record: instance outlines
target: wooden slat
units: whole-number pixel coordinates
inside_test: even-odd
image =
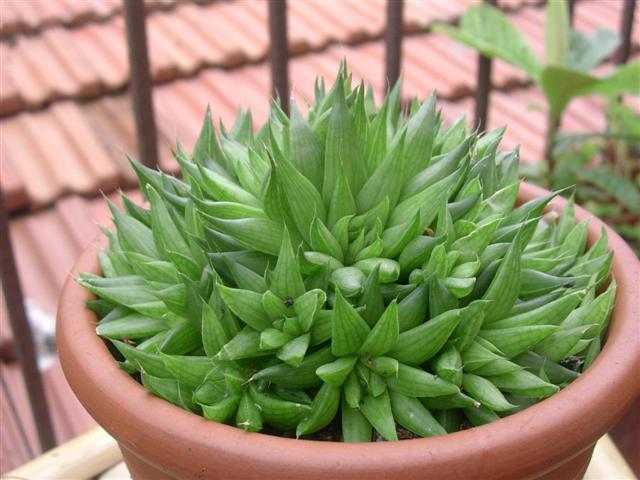
[[[626,480],[638,480],[619,451],[609,435],[604,435],[598,442],[595,447],[591,462],[584,477],[584,480],[611,480],[615,479]]]
[[[115,440],[110,437],[102,428],[98,427],[86,433],[49,451],[30,462],[6,474],[2,479],[7,480],[13,479],[46,480],[66,479],[87,480],[96,476],[122,461],[122,455]]]
[[[120,462],[98,477],[98,480],[129,480],[131,477],[126,465],[124,462]]]

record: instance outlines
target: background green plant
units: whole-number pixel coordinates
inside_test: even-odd
[[[605,76],[599,77],[589,73],[613,52],[619,43],[615,33],[599,29],[585,35],[570,28],[566,0],[547,2],[545,29],[546,59],[541,62],[518,30],[502,12],[488,5],[472,6],[463,16],[457,28],[443,23],[433,27],[438,30],[490,57],[499,59],[522,69],[542,91],[546,100],[548,115],[543,168],[522,170],[532,180],[541,180],[548,186],[559,188],[573,181],[578,185],[577,193],[581,201],[608,220],[640,251],[638,243],[640,182],[638,178],[638,116],[621,102],[620,95],[640,93],[640,62],[635,62],[614,68]],[[565,135],[558,133],[564,111],[573,98],[586,95],[601,95],[611,104],[607,110],[609,121],[608,131]]]
[[[101,318],[96,331],[118,350],[122,366],[153,394],[208,419],[250,430],[351,442],[438,435],[499,419],[548,397],[577,378],[598,354],[615,298],[615,281],[605,287],[612,261],[605,232],[587,251],[587,221],[576,223],[573,200],[560,217],[542,212],[556,192],[518,206],[518,151],[499,151],[503,128],[479,135],[466,129],[464,118],[444,127],[433,95],[423,103],[413,101],[408,111],[401,110],[398,84],[378,107],[364,83],[354,88],[344,64],[328,92],[319,80],[306,118],[293,103],[290,118],[274,102],[269,120],[255,135],[250,112],[241,112],[231,130],[214,131],[209,111],[192,156],[179,145],[174,155],[182,168],[182,180],[132,162],[149,206],[141,208],[122,195],[123,211],[110,203],[116,231],[105,230],[110,248],[98,253],[103,275],[81,274],[79,282],[99,298],[88,304]]]

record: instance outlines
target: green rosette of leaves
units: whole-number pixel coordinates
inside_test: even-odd
[[[104,230],[110,246],[99,253],[102,275],[82,274],[78,281],[98,298],[88,304],[101,318],[96,331],[119,350],[121,367],[136,377],[153,394],[205,418],[249,430],[307,437],[332,425],[330,438],[352,442],[371,441],[375,436],[396,441],[399,431],[424,438],[495,420],[548,397],[575,379],[597,356],[614,302],[615,282],[605,287],[611,265],[605,234],[586,251],[587,223],[576,223],[572,202],[559,219],[542,212],[555,192],[516,207],[518,151],[498,151],[503,129],[478,134],[468,131],[463,118],[445,128],[434,96],[403,109],[397,85],[377,107],[370,88],[354,86],[344,64],[328,92],[319,81],[306,118],[293,103],[288,117],[274,101],[269,121],[255,133],[250,112],[241,112],[230,131],[214,132],[209,111],[192,156],[179,145],[174,155],[181,167],[182,180],[131,161],[148,204],[142,208],[122,194],[123,211],[111,204],[115,231]]]

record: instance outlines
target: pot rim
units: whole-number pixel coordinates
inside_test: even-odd
[[[589,219],[589,245],[599,238],[601,227],[608,231],[609,249],[614,251],[612,271],[618,285],[615,307],[610,324],[607,342],[589,370],[564,389],[547,399],[518,413],[483,426],[435,437],[388,442],[349,444],[338,442],[298,440],[258,433],[249,433],[237,428],[212,422],[151,395],[141,385],[119,368],[104,343],[95,333],[95,315],[84,306],[91,294],[74,281],[79,272],[99,272],[95,243],[82,253],[67,279],[60,300],[57,319],[57,340],[63,371],[75,394],[96,421],[128,449],[170,472],[184,472],[184,465],[189,465],[189,476],[216,470],[216,463],[234,461],[240,471],[255,472],[257,467],[284,475],[282,464],[292,471],[312,474],[320,472],[326,475],[348,472],[372,473],[394,469],[424,471],[425,466],[435,469],[444,468],[454,478],[468,476],[481,478],[483,474],[517,466],[521,472],[550,469],[586,450],[619,418],[640,394],[640,377],[634,372],[640,364],[640,313],[638,289],[640,282],[640,263],[632,250],[613,230],[583,208],[576,206],[576,220]],[[524,201],[547,194],[546,190],[521,181],[518,199]],[[561,211],[566,205],[566,199],[556,197],[546,209]]]

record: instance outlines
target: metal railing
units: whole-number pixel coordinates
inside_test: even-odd
[[[40,446],[43,451],[54,447],[56,443],[46,396],[37,360],[30,323],[27,318],[22,291],[19,281],[10,234],[8,216],[3,193],[0,195],[0,277],[2,281],[2,289],[10,322],[15,349],[20,366],[25,388],[27,392],[32,414],[38,435]]]
[[[140,159],[144,165],[154,168],[158,166],[157,137],[153,104],[151,70],[150,72],[146,28],[145,9],[144,0],[123,0],[123,10],[125,18],[130,72],[130,88],[137,135],[137,142]]]
[[[402,52],[403,22],[403,16],[404,4],[403,0],[387,0],[387,25],[385,37],[385,82],[391,87],[396,83],[400,76]]]
[[[279,99],[282,108],[285,113],[289,113],[289,71],[288,66],[289,58],[288,43],[287,20],[287,5],[286,0],[269,0],[269,22],[270,44],[269,50],[270,54],[271,68],[272,90],[274,97]]]
[[[16,351],[21,367],[42,449],[47,450],[55,444],[52,426],[32,340],[31,330],[25,313],[22,293],[18,279],[10,237],[8,219],[4,200],[0,194],[0,272],[2,276],[2,288],[11,322]],[[153,91],[150,71],[145,18],[146,13],[143,0],[123,0],[123,10],[126,22],[130,70],[130,89],[136,128],[136,137],[140,159],[146,165],[153,168],[158,167],[157,138],[152,95]],[[270,59],[271,67],[272,90],[275,97],[279,98],[284,110],[288,112],[289,92],[289,56],[287,34],[287,0],[269,0]],[[392,84],[399,78],[402,60],[403,16],[403,0],[387,0],[387,26],[385,40],[385,81]],[[479,54],[476,84],[474,124],[482,130],[487,126],[491,81],[492,60]],[[630,54],[633,23],[636,0],[625,0],[620,29],[621,45],[614,60],[619,64],[627,62]],[[570,0],[569,4],[571,15],[575,7],[575,0]],[[487,3],[495,4],[497,0],[483,0]]]

